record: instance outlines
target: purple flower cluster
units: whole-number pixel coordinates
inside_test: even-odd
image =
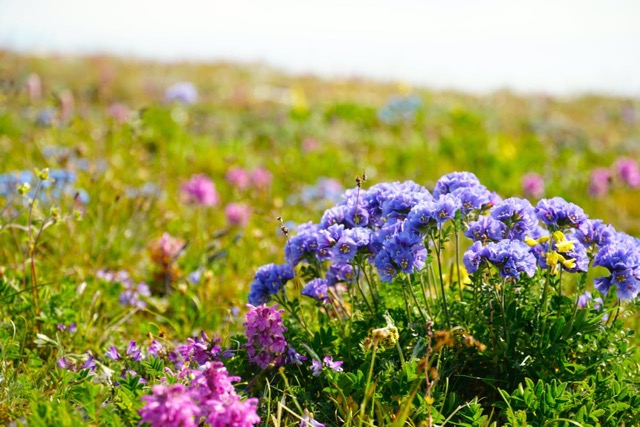
[[[119,299],[120,304],[124,306],[128,305],[134,307],[141,308],[141,309],[146,307],[146,302],[140,298],[152,296],[148,286],[145,282],[135,283],[131,278],[128,272],[124,270],[116,271],[112,271],[98,270],[96,274],[97,278],[113,283],[119,283],[124,287],[124,291],[120,294]]]
[[[248,300],[251,305],[257,306],[269,302],[271,295],[277,295],[286,283],[286,282],[294,277],[294,272],[292,268],[289,264],[278,265],[274,264],[268,264],[259,268],[255,275],[251,286]]]
[[[243,324],[248,342],[245,344],[250,362],[255,363],[263,369],[267,369],[271,365],[277,365],[282,364],[285,360],[287,349],[287,343],[283,333],[288,329],[284,326],[281,316],[282,310],[276,310],[277,306],[267,307],[266,305],[256,306],[249,305],[249,310],[246,315],[246,322]]]
[[[344,362],[340,361],[333,361],[333,358],[330,356],[325,356],[322,362],[318,360],[313,359],[312,363],[310,368],[314,377],[316,377],[320,375],[324,368],[327,368],[336,372],[342,372],[343,370],[342,366]]]
[[[479,242],[475,242],[465,254],[463,260],[466,268],[469,273],[473,273],[479,269],[484,262],[498,267],[501,277],[519,279],[521,272],[532,278],[537,268],[537,262],[535,257],[531,252],[529,247],[521,241],[505,239],[498,242],[491,242],[484,246]]]
[[[203,422],[207,425],[215,427],[251,427],[260,422],[257,412],[258,399],[252,398],[243,401],[236,392],[232,383],[239,381],[239,377],[230,376],[222,363],[218,362],[207,362],[200,371],[191,371],[193,379],[188,387],[180,384],[166,386],[162,385],[153,386],[152,394],[142,397],[145,405],[139,412],[142,418],[140,422],[149,424],[153,427],[168,426],[179,426],[194,427],[199,425]]]
[[[618,298],[626,300],[636,298],[640,290],[640,240],[627,235],[623,233],[616,233],[609,243],[600,248],[594,259],[594,265],[604,267],[609,270],[611,275],[595,279],[595,288],[604,294],[607,294],[612,286],[616,285]]]

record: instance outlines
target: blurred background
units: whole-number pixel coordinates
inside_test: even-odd
[[[628,0],[581,0],[512,2],[507,0],[472,1],[366,0],[341,1],[247,0],[229,1],[207,0],[1,0],[0,5],[0,48],[32,53],[88,54],[103,53],[162,60],[175,60],[263,62],[289,72],[345,77],[357,76],[425,85],[435,89],[455,89],[480,93],[506,88],[525,93],[538,92],[560,95],[591,93],[627,96],[640,96],[640,26],[636,24],[640,13],[640,3]]]

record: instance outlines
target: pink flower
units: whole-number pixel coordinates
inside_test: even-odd
[[[616,161],[615,166],[618,175],[623,182],[632,188],[636,188],[640,187],[640,170],[638,166],[638,162],[634,159],[628,158],[621,158]]]
[[[42,90],[41,80],[38,74],[33,73],[28,76],[27,81],[27,88],[31,102],[37,101],[41,98]]]
[[[251,215],[251,211],[248,205],[237,203],[229,203],[225,208],[225,212],[227,219],[228,223],[233,226],[245,227],[248,223]]]
[[[138,412],[141,416],[141,423],[149,423],[152,427],[169,426],[196,427],[199,421],[201,410],[192,398],[192,393],[183,386],[178,384],[178,385],[169,386],[155,385],[152,390],[154,394],[141,397],[147,404]]]
[[[522,176],[522,187],[525,197],[538,199],[544,195],[544,182],[543,178],[539,175],[534,173],[530,173]]]
[[[192,175],[190,180],[183,185],[181,189],[184,196],[191,202],[205,206],[216,206],[220,200],[214,183],[210,178],[203,174]]]
[[[238,167],[233,167],[228,170],[225,176],[226,179],[231,185],[240,190],[244,190],[248,189],[251,183],[251,177],[249,173],[245,169]]]
[[[114,103],[109,106],[108,111],[108,115],[113,118],[116,123],[120,124],[124,124],[130,119],[131,113],[130,109],[125,105],[121,103]]]
[[[303,150],[307,152],[315,151],[318,148],[318,144],[319,145],[317,140],[313,138],[307,138],[303,140],[302,145]]]
[[[256,189],[262,190],[266,189],[270,187],[273,179],[273,175],[271,174],[269,170],[263,167],[259,167],[252,172],[251,176],[251,180]]]
[[[595,168],[591,174],[589,189],[589,194],[593,197],[597,198],[605,196],[609,191],[610,188],[611,174],[610,170],[606,168]]]

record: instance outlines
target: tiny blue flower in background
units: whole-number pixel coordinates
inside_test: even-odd
[[[378,110],[378,116],[379,120],[388,125],[395,125],[400,123],[413,121],[422,106],[422,102],[418,95],[413,95],[405,96],[393,95],[383,107]]]
[[[170,103],[171,102],[178,102],[187,105],[193,104],[197,101],[198,97],[198,93],[196,87],[192,83],[188,82],[179,82],[167,88],[165,92],[165,101]]]

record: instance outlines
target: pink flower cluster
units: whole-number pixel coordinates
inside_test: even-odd
[[[152,394],[141,398],[147,403],[140,411],[141,423],[148,423],[153,427],[170,426],[194,427],[200,425],[203,420],[206,425],[217,427],[251,427],[261,422],[257,412],[258,399],[254,398],[243,400],[236,392],[232,383],[239,381],[239,377],[229,376],[228,372],[221,362],[207,362],[201,371],[192,371],[193,379],[188,387],[179,384],[166,386],[160,385],[153,386]]]
[[[268,308],[265,304],[257,307],[250,305],[247,306],[251,309],[246,313],[246,322],[243,324],[248,342],[246,345],[250,363],[255,363],[263,369],[267,368],[271,365],[277,365],[284,362],[287,343],[283,334],[287,329],[283,324],[281,316],[282,310],[277,310],[277,305]]]
[[[615,178],[628,187],[632,189],[640,188],[640,168],[637,160],[630,158],[619,158],[611,168],[596,168],[592,171],[589,186],[589,193],[594,197],[603,197],[608,193]]]
[[[252,186],[259,190],[263,190],[269,188],[271,185],[273,178],[272,174],[266,168],[262,167],[257,168],[251,171],[238,167],[232,167],[227,172],[225,176],[226,180],[234,187],[239,190],[243,191],[248,189]]]
[[[522,187],[524,196],[528,198],[533,198],[538,199],[543,197],[545,188],[544,187],[544,179],[539,175],[534,173],[530,173],[522,176]]]
[[[181,189],[183,195],[189,202],[205,206],[216,206],[219,201],[219,196],[214,183],[209,177],[203,174],[196,174],[191,177],[189,181],[184,184]]]

